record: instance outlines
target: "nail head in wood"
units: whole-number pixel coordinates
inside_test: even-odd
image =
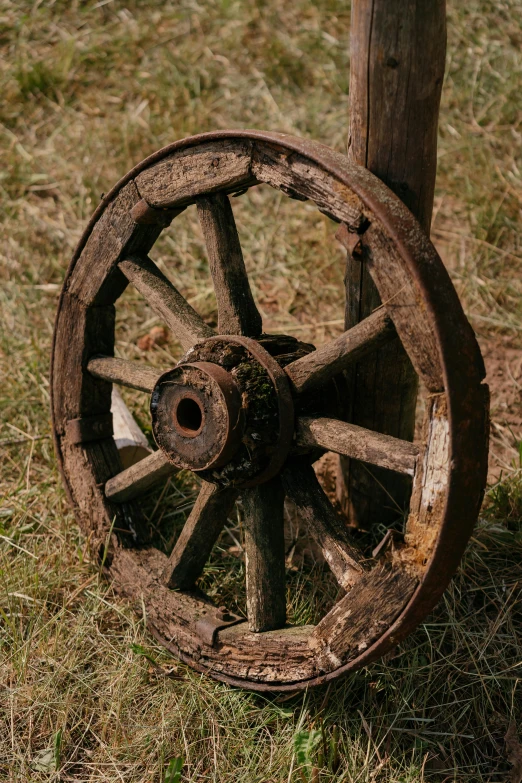
[[[111,412],[106,414],[98,415],[79,418],[68,421],[66,427],[66,434],[69,442],[76,445],[112,437],[113,433],[113,421]]]

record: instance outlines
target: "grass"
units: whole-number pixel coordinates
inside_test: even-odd
[[[349,7],[338,0],[251,3],[217,0],[156,3],[3,0],[0,11],[1,151],[0,428],[0,781],[120,781],[142,783],[193,781],[399,783],[520,781],[508,760],[521,752],[515,736],[521,731],[522,623],[522,477],[519,446],[522,432],[512,427],[503,454],[503,476],[494,481],[461,568],[439,606],[404,644],[385,659],[333,685],[301,695],[266,698],[216,684],[166,656],[146,632],[143,623],[100,577],[65,500],[50,443],[48,367],[53,318],[60,284],[77,240],[98,199],[133,164],[171,140],[210,128],[267,127],[318,139],[342,151],[346,147]],[[433,234],[483,346],[518,346],[522,327],[522,250],[519,229],[522,190],[520,89],[522,9],[519,2],[474,0],[449,7],[449,50],[440,126],[440,157]],[[268,327],[321,343],[342,327],[342,255],[329,247],[330,222],[308,207],[260,190],[234,203],[256,297]],[[215,317],[202,241],[194,214],[188,209],[153,255],[209,321]],[[118,321],[118,352],[130,358],[142,356],[135,343],[157,322],[139,298],[128,291],[126,316]],[[162,502],[165,547],[193,500],[193,486],[186,479],[170,486]],[[316,575],[296,570],[296,621],[304,622],[318,610],[322,594],[304,599]],[[222,588],[232,598],[241,579],[241,561],[228,552],[232,540],[225,540],[219,565],[229,575]],[[169,342],[146,357],[160,366],[179,356],[178,346]],[[504,385],[494,387],[494,421],[503,426]],[[126,397],[144,425],[140,395]]]

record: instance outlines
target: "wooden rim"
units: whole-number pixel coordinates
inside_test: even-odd
[[[436,604],[456,568],[478,514],[486,476],[488,405],[482,360],[476,341],[442,262],[410,212],[379,180],[341,155],[317,143],[260,131],[221,131],[178,141],[142,162],[112,189],[97,209],[71,262],[60,298],[54,334],[51,379],[53,427],[57,454],[67,492],[95,548],[108,552],[105,566],[116,588],[133,600],[145,603],[150,630],[167,647],[192,666],[221,680],[259,690],[295,690],[321,683],[380,657],[411,631]],[[159,373],[113,357],[114,303],[130,281],[143,294],[187,348],[214,335],[147,255],[161,232],[188,204],[197,203],[218,300],[219,333],[256,339],[261,334],[261,321],[249,289],[228,196],[258,183],[265,183],[293,197],[310,200],[342,226],[337,238],[370,269],[384,307],[324,348],[297,359],[284,370],[295,395],[320,385],[370,351],[398,335],[429,395],[423,448],[332,419],[297,419],[295,437],[301,448],[319,447],[413,475],[413,488],[404,546],[369,569],[338,521],[306,461],[290,457],[278,478],[247,491],[243,502],[253,521],[247,531],[251,548],[251,579],[268,588],[267,604],[249,601],[249,626],[235,617],[225,621],[209,601],[189,589],[205,563],[186,555],[203,528],[211,547],[238,492],[206,483],[170,559],[156,550],[123,547],[112,529],[128,530],[127,538],[140,542],[140,510],[132,499],[169,470],[157,452],[127,471],[121,471],[114,442],[106,425],[113,381],[151,391]],[[348,592],[315,627],[276,628],[284,622],[284,607],[270,588],[267,572],[280,573],[280,559],[266,566],[282,546],[276,530],[268,542],[262,536],[268,493],[277,498],[280,520],[285,492],[295,502],[302,518],[308,521],[334,575]],[[253,556],[264,550],[265,562]],[[233,282],[240,276],[242,291]]]

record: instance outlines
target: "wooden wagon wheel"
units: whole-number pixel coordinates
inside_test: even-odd
[[[66,488],[82,526],[117,589],[144,609],[153,634],[182,660],[220,680],[260,690],[294,690],[326,681],[378,658],[408,634],[437,602],[458,564],[478,513],[485,482],[488,400],[480,351],[441,260],[409,211],[377,178],[324,146],[285,135],[255,131],[226,131],[200,135],[171,144],[136,167],[105,197],[91,220],[68,270],[57,314],[52,363],[52,406],[56,447]],[[337,237],[370,271],[384,303],[370,317],[316,351],[290,337],[263,335],[261,318],[251,294],[228,196],[264,182],[293,198],[310,201],[340,225]],[[414,477],[404,543],[371,560],[362,556],[315,478],[311,459],[323,451],[331,451]],[[340,421],[337,375],[388,340],[401,340],[428,394],[424,442],[419,446]],[[316,626],[285,626],[285,569],[283,535],[283,501],[291,497],[345,594]],[[218,305],[218,335],[207,326],[147,255],[158,237],[179,212],[197,203]],[[130,281],[187,351],[179,364],[158,377],[158,370],[114,357],[115,303]],[[193,469],[203,478],[200,494],[170,557],[142,542],[137,496],[178,467]],[[216,606],[193,587],[238,495],[243,503],[246,559],[247,620]],[[123,472],[112,435],[110,407],[113,382],[149,393],[157,452]]]

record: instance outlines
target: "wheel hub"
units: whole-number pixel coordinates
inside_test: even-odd
[[[287,336],[263,336],[258,340],[232,335],[208,338],[190,349],[177,366],[160,376],[152,393],[151,410],[153,433],[159,447],[176,467],[194,470],[207,480],[225,486],[253,486],[267,481],[280,470],[291,448],[294,432],[294,406],[287,376],[281,366],[313,348]]]
[[[223,466],[232,458],[241,444],[245,419],[241,403],[241,395],[232,375],[217,364],[209,362],[180,363],[160,377],[152,394],[151,409],[154,435],[158,445],[173,463],[182,468],[199,471]]]

